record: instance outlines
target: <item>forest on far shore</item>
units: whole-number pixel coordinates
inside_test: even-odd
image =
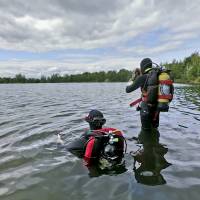
[[[175,82],[186,83],[200,83],[200,57],[199,52],[196,52],[185,58],[184,59],[179,61],[174,59],[171,63],[163,63],[164,66],[166,66],[166,68],[171,70],[175,80]]]
[[[25,75],[21,74],[17,74],[14,78],[8,77],[0,77],[0,83],[58,83],[81,82],[127,82],[130,78],[132,74],[132,72],[128,70],[124,69],[122,69],[118,71],[112,71],[104,72],[104,71],[89,73],[91,72],[85,72],[81,74],[66,74],[62,76],[59,74],[54,74],[49,77],[43,76],[40,77],[42,78],[26,78]],[[198,52],[196,52],[187,57],[182,60],[178,60],[174,59],[171,63],[162,63],[160,64],[166,67],[166,68],[171,70],[174,78],[175,82],[184,83],[200,83],[200,56]]]

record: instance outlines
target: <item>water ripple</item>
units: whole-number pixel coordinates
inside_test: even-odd
[[[165,156],[166,160],[173,165],[164,169],[161,173],[163,177],[166,181],[165,185],[153,187],[144,185],[137,182],[133,168],[134,161],[132,156],[128,153],[139,150],[142,146],[134,141],[140,131],[140,124],[139,113],[135,111],[135,108],[130,108],[129,103],[140,96],[140,91],[129,94],[125,93],[125,83],[97,83],[91,84],[85,83],[83,84],[22,84],[0,85],[1,93],[0,116],[0,194],[1,200],[42,199],[74,199],[78,200],[91,199],[101,200],[104,199],[164,199],[191,199],[195,200],[199,199],[199,195],[200,177],[199,173],[200,167],[200,157],[199,153],[200,143],[200,138],[199,134],[200,126],[200,91],[199,86],[180,85],[176,85],[175,92],[175,97],[170,106],[170,113],[161,113],[160,126],[160,142],[168,151]],[[83,119],[90,110],[96,108],[102,110],[107,120],[107,126],[115,127],[123,131],[128,141],[128,152],[125,157],[127,171],[117,175],[109,174],[94,178],[90,178],[90,172],[82,163],[82,161],[71,154],[65,148],[68,143],[82,134],[87,126]],[[60,133],[65,145],[57,144],[57,134]]]

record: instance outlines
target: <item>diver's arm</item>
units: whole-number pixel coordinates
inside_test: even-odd
[[[139,88],[140,86],[141,88],[144,84],[146,79],[146,76],[144,75],[140,76],[139,76],[133,81],[132,82],[132,83],[126,87],[126,93],[129,93]]]

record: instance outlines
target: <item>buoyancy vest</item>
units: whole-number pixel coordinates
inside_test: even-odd
[[[159,68],[153,68],[149,73],[147,77],[146,81],[142,90],[142,100],[148,103],[148,104],[157,106],[157,111],[166,112],[169,110],[169,104],[173,98],[173,81],[170,76],[169,70],[163,70]],[[146,90],[144,89],[146,86]]]
[[[114,145],[116,150],[115,154],[119,157],[122,157],[124,152],[124,140],[122,132],[117,129],[113,128],[104,128],[96,130],[95,130],[91,132],[91,135],[86,145],[84,157],[84,160],[86,165],[90,165],[97,161],[104,152],[103,152],[106,145],[110,143],[110,139],[109,135],[112,135],[113,139],[113,141],[112,145]]]

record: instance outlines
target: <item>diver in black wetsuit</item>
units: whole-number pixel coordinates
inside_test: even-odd
[[[85,121],[89,123],[90,128],[85,131],[81,136],[80,138],[76,139],[71,143],[67,146],[67,149],[74,154],[81,158],[84,158],[85,162],[87,166],[98,162],[100,158],[104,157],[103,158],[117,162],[121,160],[123,156],[124,152],[124,138],[121,131],[118,130],[114,128],[105,128],[101,127],[106,123],[106,120],[101,112],[97,110],[91,110],[88,115],[88,116],[85,117]]]
[[[126,87],[126,92],[129,93],[139,88],[141,88],[143,98],[145,95],[146,92],[147,94],[147,84],[148,74],[152,69],[152,61],[150,58],[146,58],[142,60],[140,64],[140,69],[137,68],[135,71],[135,76],[134,73],[130,83],[131,84]],[[143,130],[148,132],[152,130],[152,128],[158,128],[159,124],[159,113],[156,108],[157,108],[157,105],[155,104],[149,104],[143,100],[138,108],[139,111],[140,109],[140,115],[141,119],[142,129]]]
[[[88,115],[88,116],[85,117],[85,121],[89,123],[89,127],[91,128],[85,130],[85,131],[81,136],[81,137],[77,139],[68,145],[68,147],[67,147],[69,151],[75,154],[79,157],[83,157],[85,152],[85,148],[88,141],[90,137],[93,132],[93,131],[102,129],[102,127],[106,122],[106,120],[101,112],[97,110],[91,110]]]

